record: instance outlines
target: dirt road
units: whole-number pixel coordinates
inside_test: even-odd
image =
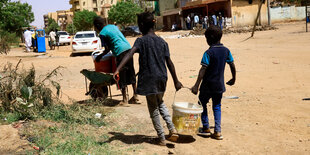
[[[208,138],[203,138],[196,135],[192,138],[184,137],[180,143],[174,143],[174,148],[161,147],[148,143],[147,136],[156,136],[147,110],[145,97],[140,96],[142,104],[128,107],[116,107],[119,112],[127,118],[117,120],[121,127],[129,126],[136,126],[138,130],[124,132],[122,136],[114,136],[114,143],[121,143],[124,147],[135,146],[139,148],[132,154],[166,154],[170,151],[176,154],[227,154],[310,154],[310,101],[302,101],[303,98],[310,97],[310,33],[305,33],[305,26],[303,22],[278,24],[278,30],[256,32],[254,38],[244,41],[251,33],[237,34],[225,34],[221,42],[230,49],[234,57],[237,70],[237,80],[234,86],[228,86],[224,96],[238,96],[240,99],[222,99],[222,132],[225,140],[219,141]],[[28,57],[35,54],[26,54],[16,50],[7,55],[0,55],[0,67],[9,62],[16,63],[20,57],[26,68],[33,64],[37,70],[37,73],[44,74],[60,65],[66,67],[62,72],[63,76],[59,78],[63,92],[62,99],[67,102],[69,97],[77,101],[89,98],[84,96],[85,90],[84,78],[78,71],[93,68],[92,60],[89,56],[69,57],[71,49],[67,46],[55,51],[48,51],[48,54],[37,57]],[[177,73],[184,86],[191,87],[195,82],[203,52],[208,48],[204,37],[197,37],[193,38],[166,38],[170,48],[171,56],[176,68]],[[167,106],[171,110],[175,91],[170,74],[164,99]],[[197,96],[192,95],[188,90],[184,89],[177,93],[176,100],[180,101],[197,102]],[[226,82],[231,76],[228,66],[225,73]],[[210,121],[213,125],[212,111],[209,104]],[[113,86],[113,94],[121,94],[116,90]],[[164,36],[173,35],[170,33],[159,33]],[[129,38],[132,45],[136,38]],[[135,62],[136,73],[138,70],[137,61]],[[120,96],[114,99],[121,100]],[[138,54],[134,57],[137,60]],[[131,96],[131,88],[129,88]]]

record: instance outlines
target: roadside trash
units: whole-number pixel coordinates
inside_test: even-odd
[[[7,121],[7,118],[4,118],[4,121]]]
[[[239,97],[237,96],[225,96],[222,98],[227,99],[239,99]]]
[[[36,146],[34,146],[32,147],[36,150],[40,150],[40,148]]]
[[[101,118],[102,114],[100,113],[96,113],[95,116],[95,118]]]
[[[310,100],[310,98],[304,98],[301,100]]]
[[[22,123],[18,123],[14,125],[13,124],[13,128],[20,128],[22,125]]]

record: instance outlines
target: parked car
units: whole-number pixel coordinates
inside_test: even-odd
[[[64,45],[68,44],[66,45],[70,45],[71,41],[71,37],[69,35],[66,31],[58,31],[56,35],[60,36],[59,37],[59,44],[62,45],[62,44]]]
[[[125,27],[121,32],[122,32],[124,36],[135,36],[143,34],[141,33],[138,26],[127,26],[129,27]]]
[[[72,53],[81,53],[92,52],[96,50],[100,50],[101,48],[101,42],[99,37],[97,37],[97,35],[95,31],[80,31],[82,32],[77,32],[72,42]]]

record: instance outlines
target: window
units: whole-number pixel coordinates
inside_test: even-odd
[[[83,3],[83,6],[85,6],[86,2],[85,4],[85,0]]]
[[[68,33],[63,31],[61,31],[57,33],[59,34],[57,35],[68,35]]]
[[[92,11],[98,12],[98,8],[94,8],[94,10]]]
[[[111,4],[113,4],[113,0],[111,0]]]
[[[93,0],[93,3],[96,4],[97,4],[97,0]]]
[[[95,37],[95,34],[93,33],[87,33],[85,34],[76,34],[75,38],[91,38]]]

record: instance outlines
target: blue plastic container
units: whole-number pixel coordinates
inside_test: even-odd
[[[36,39],[37,37],[37,44],[38,52],[41,53],[46,52],[46,48],[45,35],[45,31],[43,29],[39,29],[38,31],[37,29]]]

